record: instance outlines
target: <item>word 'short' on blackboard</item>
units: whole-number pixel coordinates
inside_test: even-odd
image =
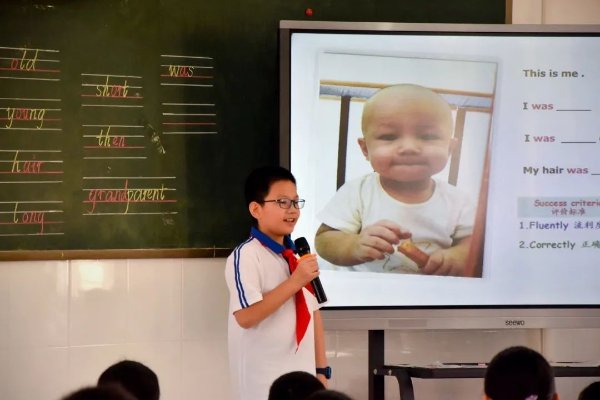
[[[247,234],[249,221],[242,197],[243,180],[252,167],[277,163],[277,81],[277,31],[279,19],[307,19],[302,3],[267,1],[258,8],[255,2],[160,0],[53,1],[43,2],[5,0],[0,7],[0,259],[216,256],[223,256]],[[374,8],[367,2],[339,9],[332,4],[313,11],[320,19],[409,22],[465,22],[502,23],[504,19],[504,0],[479,5],[463,0],[465,7],[439,0],[410,5],[392,0],[384,0]]]

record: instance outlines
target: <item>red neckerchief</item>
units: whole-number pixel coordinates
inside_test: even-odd
[[[296,334],[297,350],[305,334],[309,324],[311,316],[307,306],[305,297],[301,288],[295,295],[296,321]],[[288,248],[283,250],[281,254],[287,260],[290,271],[290,274],[294,272],[298,264],[298,260],[294,254],[293,250]],[[305,287],[309,291],[314,294],[314,290],[309,282]]]

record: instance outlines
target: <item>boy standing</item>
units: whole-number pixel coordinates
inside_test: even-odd
[[[295,249],[290,237],[305,201],[298,198],[295,177],[287,170],[280,167],[263,167],[252,172],[246,180],[245,195],[249,211],[255,222],[250,238],[238,246],[227,259],[225,274],[230,296],[228,331],[229,354],[233,399],[267,399],[271,384],[282,374],[293,371],[305,371],[312,374],[317,372],[316,368],[326,368],[327,362],[325,355],[324,332],[318,304],[310,289],[310,282],[319,275],[316,255],[306,255],[297,261],[291,250]],[[317,376],[325,385],[326,377],[318,372]]]
[[[443,170],[455,145],[451,109],[449,105],[441,96],[421,85],[402,84],[381,89],[365,103],[362,119],[363,137],[358,140],[359,146],[375,172],[349,182],[341,187],[319,216],[322,222],[315,239],[317,253],[335,265],[350,266],[359,271],[417,273],[444,275],[462,275],[469,249],[475,210],[469,199],[455,187],[441,181],[432,179],[433,175]],[[415,262],[395,250],[401,239],[410,239],[426,253],[426,260],[418,267]]]

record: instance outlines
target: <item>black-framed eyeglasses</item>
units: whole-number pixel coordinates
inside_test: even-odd
[[[270,200],[263,200],[263,203],[273,202],[278,204],[280,208],[285,209],[289,209],[293,206],[297,209],[301,209],[303,208],[305,204],[305,200],[303,199],[294,200],[286,198],[280,198],[282,199]]]

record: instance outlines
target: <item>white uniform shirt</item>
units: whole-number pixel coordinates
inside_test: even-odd
[[[475,207],[472,201],[455,187],[447,183],[436,180],[434,192],[430,199],[422,203],[412,204],[403,203],[391,197],[381,186],[378,173],[371,173],[343,185],[318,215],[321,222],[335,229],[350,233],[359,233],[363,227],[385,219],[395,222],[401,227],[412,232],[412,240],[420,249],[429,254],[441,248],[449,248],[454,241],[472,234],[475,212]],[[349,268],[358,271],[418,273],[418,268],[415,263],[397,251],[385,259],[357,265]]]
[[[254,228],[249,239],[237,247],[227,259],[225,275],[230,295],[228,329],[229,360],[230,364],[232,393],[235,400],[256,400],[267,399],[270,386],[274,380],[285,373],[300,370],[315,374],[315,357],[313,312],[319,308],[316,298],[307,289],[303,289],[311,319],[305,335],[297,349],[295,332],[296,324],[294,296],[292,297],[271,315],[254,327],[247,329],[241,328],[232,313],[262,300],[263,293],[270,291],[289,278],[290,274],[288,264],[280,253],[285,248]],[[291,240],[286,237],[286,247],[293,247]]]

